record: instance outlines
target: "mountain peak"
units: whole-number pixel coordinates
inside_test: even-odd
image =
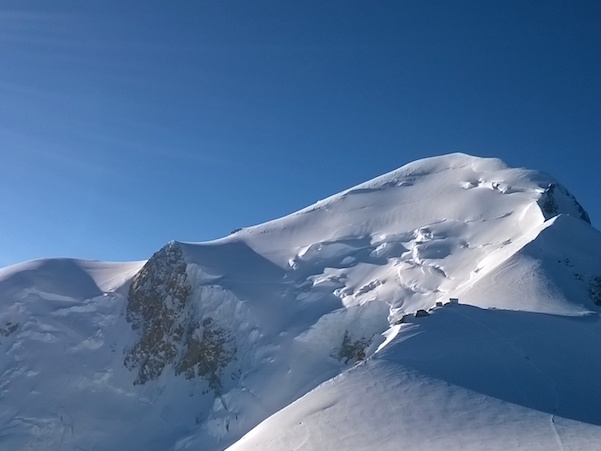
[[[591,381],[601,377],[601,369],[586,352],[601,344],[598,333],[601,275],[596,265],[601,252],[601,234],[590,226],[588,215],[572,195],[553,177],[538,171],[510,168],[500,160],[457,153],[420,160],[334,195],[288,216],[241,230],[219,240],[202,243],[171,242],[145,262],[121,265],[69,260],[34,261],[0,271],[0,347],[6,356],[1,365],[4,413],[0,417],[0,426],[9,432],[0,442],[7,447],[106,449],[125,445],[142,449],[221,449],[237,441],[235,449],[283,449],[302,442],[321,450],[321,444],[307,439],[314,432],[333,448],[339,436],[356,437],[341,444],[346,449],[366,448],[363,438],[354,436],[362,421],[353,412],[369,415],[371,448],[395,449],[406,439],[408,448],[477,448],[484,443],[500,448],[507,435],[507,427],[484,425],[476,433],[471,425],[483,418],[528,425],[517,440],[531,448],[549,448],[542,438],[551,422],[576,448],[601,439],[601,418],[593,412],[601,395],[595,385],[573,385],[573,376],[592,370]],[[388,423],[383,431],[372,421],[381,410],[401,420],[402,437]],[[445,431],[428,439],[410,433],[427,417],[429,429]],[[407,394],[419,393],[430,401],[422,405]],[[237,442],[246,432],[275,413],[252,434]],[[330,425],[343,433],[331,435],[319,424]],[[450,416],[450,412],[466,412],[465,422]],[[557,353],[571,365],[557,367]],[[404,413],[410,405],[419,421]],[[404,399],[401,410],[390,399]],[[372,393],[352,400],[348,394]]]

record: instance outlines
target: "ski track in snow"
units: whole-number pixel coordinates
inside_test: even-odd
[[[555,426],[555,415],[551,415],[550,419],[551,427],[556,438],[559,446],[560,451],[565,451],[562,440],[556,427]]]

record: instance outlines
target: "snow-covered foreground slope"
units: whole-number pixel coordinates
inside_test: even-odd
[[[207,243],[170,243],[144,263],[120,264],[59,260],[31,262],[0,270],[0,346],[5,356],[0,364],[0,449],[225,449],[305,449],[482,448],[485,442],[494,448],[573,446],[588,449],[600,442],[599,391],[593,383],[601,378],[601,365],[594,352],[601,338],[598,314],[601,301],[601,234],[590,226],[587,213],[555,179],[541,172],[508,168],[501,161],[454,154],[415,162],[286,217],[241,230],[225,238]],[[461,304],[425,310],[458,297]]]
[[[322,450],[333,449],[356,450],[414,450],[519,449],[536,450],[599,449],[601,445],[601,388],[598,382],[601,366],[597,351],[601,345],[601,325],[597,314],[576,318],[515,311],[485,310],[472,306],[455,305],[436,309],[428,318],[418,318],[389,332],[395,336],[388,345],[369,360],[328,381],[262,423],[233,446],[230,450]]]

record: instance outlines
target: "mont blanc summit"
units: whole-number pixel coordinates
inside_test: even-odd
[[[35,260],[0,270],[0,429],[0,449],[95,450],[243,450],[552,449],[601,449],[601,320],[601,233],[592,227],[584,207],[554,177],[535,170],[509,167],[499,160],[452,154],[416,161],[280,219],[239,230],[219,240],[199,243],[170,242],[144,262],[116,263],[62,259]]]

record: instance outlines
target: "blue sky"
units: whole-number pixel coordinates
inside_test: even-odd
[[[339,191],[420,158],[458,151],[501,158],[511,165],[546,170],[562,181],[580,200],[597,226],[601,221],[600,189],[601,147],[601,1],[301,1],[51,1],[0,1],[0,267],[34,258],[64,256],[118,261],[146,259],[169,240],[200,241],[227,235],[231,230],[285,215]]]

